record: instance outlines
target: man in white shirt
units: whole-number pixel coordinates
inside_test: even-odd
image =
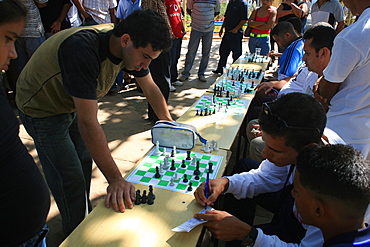
[[[253,241],[255,246],[322,246],[323,239],[319,230],[313,227],[308,227],[307,231],[300,221],[293,206],[294,201],[290,193],[292,186],[294,164],[299,151],[306,146],[322,144],[321,138],[326,124],[326,117],[325,112],[319,102],[309,95],[300,93],[291,93],[281,97],[277,100],[263,105],[263,110],[259,118],[262,133],[262,137],[266,144],[263,155],[266,159],[260,164],[258,168],[250,166],[250,171],[223,178],[209,180],[210,195],[207,199],[204,195],[205,184],[201,184],[194,194],[198,203],[212,205],[222,193],[230,193],[229,197],[225,198],[224,202],[230,204],[227,211],[207,211],[207,214],[196,214],[196,217],[209,221],[204,224],[217,238],[228,242],[226,246],[241,246],[239,242]],[[271,223],[257,228],[251,227],[253,220],[253,207],[256,203],[276,213]],[[247,198],[249,206],[239,207],[232,203],[231,197],[238,199]],[[229,211],[235,211],[235,214],[241,214],[241,217],[246,223],[229,213]],[[334,139],[331,135],[329,139]]]
[[[335,39],[333,49],[331,60],[323,73],[324,77],[320,80],[318,90],[319,98],[324,97],[323,103],[329,103],[329,109],[327,114],[328,122],[328,127],[337,132],[345,142],[361,152],[364,157],[370,158],[369,154],[370,150],[370,85],[369,81],[370,75],[370,46],[368,45],[370,41],[370,15],[370,0],[345,0],[344,2],[354,15],[361,15],[356,22],[343,30]]]

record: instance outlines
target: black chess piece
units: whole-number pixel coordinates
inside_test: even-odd
[[[147,198],[146,191],[145,189],[143,192],[143,195],[141,197],[141,203],[146,204],[147,202],[148,196]]]
[[[197,161],[196,168],[194,171],[194,175],[200,175],[199,165],[199,161]]]
[[[153,186],[151,185],[149,185],[149,193],[152,193],[153,199],[154,200],[156,196],[154,195],[153,190]]]
[[[184,174],[184,177],[183,182],[186,183],[188,182],[187,175],[188,174]]]
[[[193,190],[192,187],[192,183],[190,182],[188,187],[187,190],[188,191],[192,191]]]
[[[208,108],[205,108],[204,112],[204,116],[207,116],[208,114]]]
[[[149,192],[148,197],[147,204],[150,205],[154,204],[154,200],[155,198],[152,192]]]
[[[175,154],[173,149],[171,152],[171,157],[175,157]]]
[[[176,170],[175,164],[175,160],[174,159],[171,161],[171,165],[170,170],[173,170],[171,171]]]
[[[191,160],[191,156],[189,155],[191,155],[191,151],[187,151],[187,155],[186,160]]]
[[[197,175],[193,178],[196,180],[200,180],[200,179],[199,175]]]
[[[160,167],[156,166],[156,172],[154,176],[156,178],[160,178],[159,168]]]
[[[200,116],[203,116],[203,110],[200,111]]]
[[[197,117],[199,115],[199,111],[197,109],[196,114]]]
[[[185,160],[182,160],[181,168],[186,168]]]
[[[213,163],[208,163],[208,172],[211,173],[213,172],[212,166],[213,168]]]
[[[139,189],[137,190],[136,191],[136,192],[134,204],[136,205],[140,205],[141,204],[141,200],[140,191]]]

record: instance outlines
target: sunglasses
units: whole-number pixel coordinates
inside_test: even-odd
[[[270,103],[263,103],[262,108],[263,111],[265,115],[269,117],[273,124],[277,129],[282,130],[287,128],[291,129],[306,130],[316,130],[320,135],[320,130],[317,128],[309,128],[292,126],[288,125],[286,121],[277,115],[274,114],[269,106]]]

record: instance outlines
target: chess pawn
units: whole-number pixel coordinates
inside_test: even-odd
[[[207,153],[211,152],[210,147],[209,145],[211,144],[207,141],[206,140],[205,148],[202,150]]]
[[[154,150],[154,155],[160,155],[161,153],[159,147],[159,141],[156,142],[155,152]]]

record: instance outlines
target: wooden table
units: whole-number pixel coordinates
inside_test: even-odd
[[[143,204],[139,205],[135,205],[133,209],[129,209],[124,213],[118,213],[110,209],[105,208],[103,200],[71,234],[60,246],[65,247],[103,246],[148,247],[164,247],[168,246],[179,247],[183,247],[196,246],[202,231],[202,226],[198,226],[188,233],[177,233],[170,230],[179,225],[192,218],[194,214],[202,210],[202,206],[196,203],[193,195],[175,192],[158,188],[154,188],[154,193],[156,197],[154,205]],[[223,150],[211,152],[224,157],[222,164],[216,177],[221,177],[227,163],[228,155],[227,151]],[[148,189],[146,185],[135,184],[136,189],[144,190]],[[199,146],[193,150],[199,152]]]

